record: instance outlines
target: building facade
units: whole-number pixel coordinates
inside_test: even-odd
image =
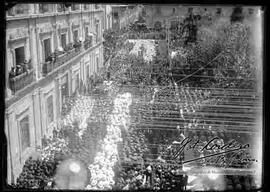
[[[209,6],[187,5],[144,5],[144,7],[142,10],[142,16],[145,18],[147,26],[153,28],[158,24],[164,27],[169,24],[171,27],[175,21],[183,22],[183,21],[189,14],[191,12],[196,15],[198,15],[197,14],[201,16],[201,21],[199,22],[208,22],[209,17],[209,15],[212,21],[221,17],[229,19],[231,15],[233,10],[232,6]],[[248,19],[252,16],[254,16],[254,14],[258,8],[259,7],[251,7],[245,6],[242,10],[244,16]]]
[[[22,170],[25,160],[35,152],[37,148],[42,146],[42,138],[46,135],[51,134],[50,125],[57,122],[61,117],[62,107],[65,97],[73,95],[82,83],[85,84],[88,78],[98,72],[103,66],[103,31],[112,27],[112,14],[110,6],[106,5],[90,4],[73,4],[66,6],[63,4],[17,4],[6,12],[6,64],[5,115],[5,130],[8,148],[7,152],[8,183],[14,183],[19,174]],[[78,48],[73,48],[70,44],[79,44]],[[51,59],[57,52],[59,54],[55,60]]]
[[[113,21],[112,27],[114,30],[118,30],[127,26],[131,23],[134,23],[137,19],[138,21],[139,15],[140,15],[142,10],[142,6],[140,5],[112,5],[112,9]]]

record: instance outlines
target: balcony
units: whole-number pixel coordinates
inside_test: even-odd
[[[51,57],[46,60],[48,61],[43,62],[42,65],[42,75],[45,76],[49,73],[53,71],[55,69],[61,66],[68,61],[80,54],[82,50],[82,44],[80,43],[76,43],[73,45],[69,44],[65,49],[65,51],[60,53],[54,52]],[[87,43],[86,49],[90,48],[88,47],[87,46],[89,46]]]
[[[57,4],[57,12],[63,12],[68,11],[68,7],[67,9],[64,4]]]
[[[25,87],[30,84],[34,81],[34,77],[33,72],[34,74],[34,69],[31,69],[27,72],[25,72],[15,77],[9,79],[9,83],[10,89],[11,89],[13,93],[15,93]]]
[[[71,11],[79,11],[80,9],[80,5],[78,4],[72,4],[71,7]]]
[[[42,13],[47,13],[52,12],[52,7],[48,4],[39,4],[39,12]]]
[[[74,64],[79,62],[81,57],[82,57],[88,52],[92,50],[94,50],[99,46],[102,44],[100,43],[97,44],[95,44],[86,50],[84,50],[82,46],[76,49],[72,50],[66,55],[62,55],[59,60],[54,62],[59,62],[61,66],[59,67],[55,67],[59,64],[57,64],[49,66],[47,65],[51,63],[46,64],[51,72],[48,73],[45,78],[41,78],[41,79],[37,81],[33,80],[32,79],[33,83],[27,82],[26,79],[24,85],[21,85],[22,88],[17,93],[12,96],[8,96],[5,100],[5,107],[7,108],[14,103],[18,101],[23,97],[30,93],[33,90],[37,88],[42,87],[52,82],[53,79],[57,78],[58,74],[63,72],[64,71],[68,71],[71,67]],[[60,61],[65,58],[66,62],[61,65]],[[22,87],[25,85],[27,87]],[[16,80],[18,79],[17,77]],[[13,82],[14,84],[14,79]]]
[[[12,8],[8,10],[7,15],[8,16],[22,15],[26,15],[29,14],[29,8],[27,4],[18,4],[16,5]]]

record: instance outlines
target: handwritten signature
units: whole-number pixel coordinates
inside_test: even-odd
[[[216,141],[220,141],[220,137],[215,137],[210,140],[207,142],[203,142],[198,139],[196,140],[187,137],[181,140],[183,141],[179,142],[174,142],[174,145],[177,145],[177,148],[173,155],[173,159],[175,160],[182,154],[186,151],[188,151],[192,149],[197,151],[200,152],[206,151],[210,152],[211,154],[203,156],[198,157],[193,159],[182,161],[183,164],[202,159],[203,160],[207,159],[207,163],[211,162],[212,163],[218,163],[221,165],[227,165],[246,163],[253,161],[258,161],[245,156],[244,157],[242,152],[250,147],[250,144],[246,143],[247,144],[242,144],[234,140],[229,141],[228,143],[218,142]],[[231,153],[233,152],[237,152],[227,158],[226,159],[226,154]],[[220,152],[211,153],[213,151],[218,151]],[[241,152],[242,156],[238,156]],[[211,157],[218,157],[216,158],[209,158]]]

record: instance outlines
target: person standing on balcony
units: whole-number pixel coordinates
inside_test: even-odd
[[[17,65],[16,66],[16,76],[21,75],[23,73],[23,69],[21,65],[19,64]]]
[[[20,65],[22,65],[23,71],[23,72],[27,72],[28,73],[29,72],[29,68],[27,60],[26,60]]]
[[[15,77],[16,77],[16,71],[15,67],[12,67],[10,72],[9,75],[9,79],[11,79]]]

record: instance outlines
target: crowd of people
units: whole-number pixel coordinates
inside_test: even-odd
[[[255,180],[253,176],[251,175],[227,175],[225,176],[225,180],[226,188],[229,190],[247,190],[245,191],[253,190],[257,188],[257,183],[256,185]]]
[[[179,166],[168,165],[164,164],[152,163],[147,163],[143,165],[133,163],[132,165],[122,165],[123,167],[121,171],[118,175],[116,182],[116,188],[131,190],[145,189],[158,190],[177,190],[182,189],[182,190],[186,189],[188,176],[181,173]]]

